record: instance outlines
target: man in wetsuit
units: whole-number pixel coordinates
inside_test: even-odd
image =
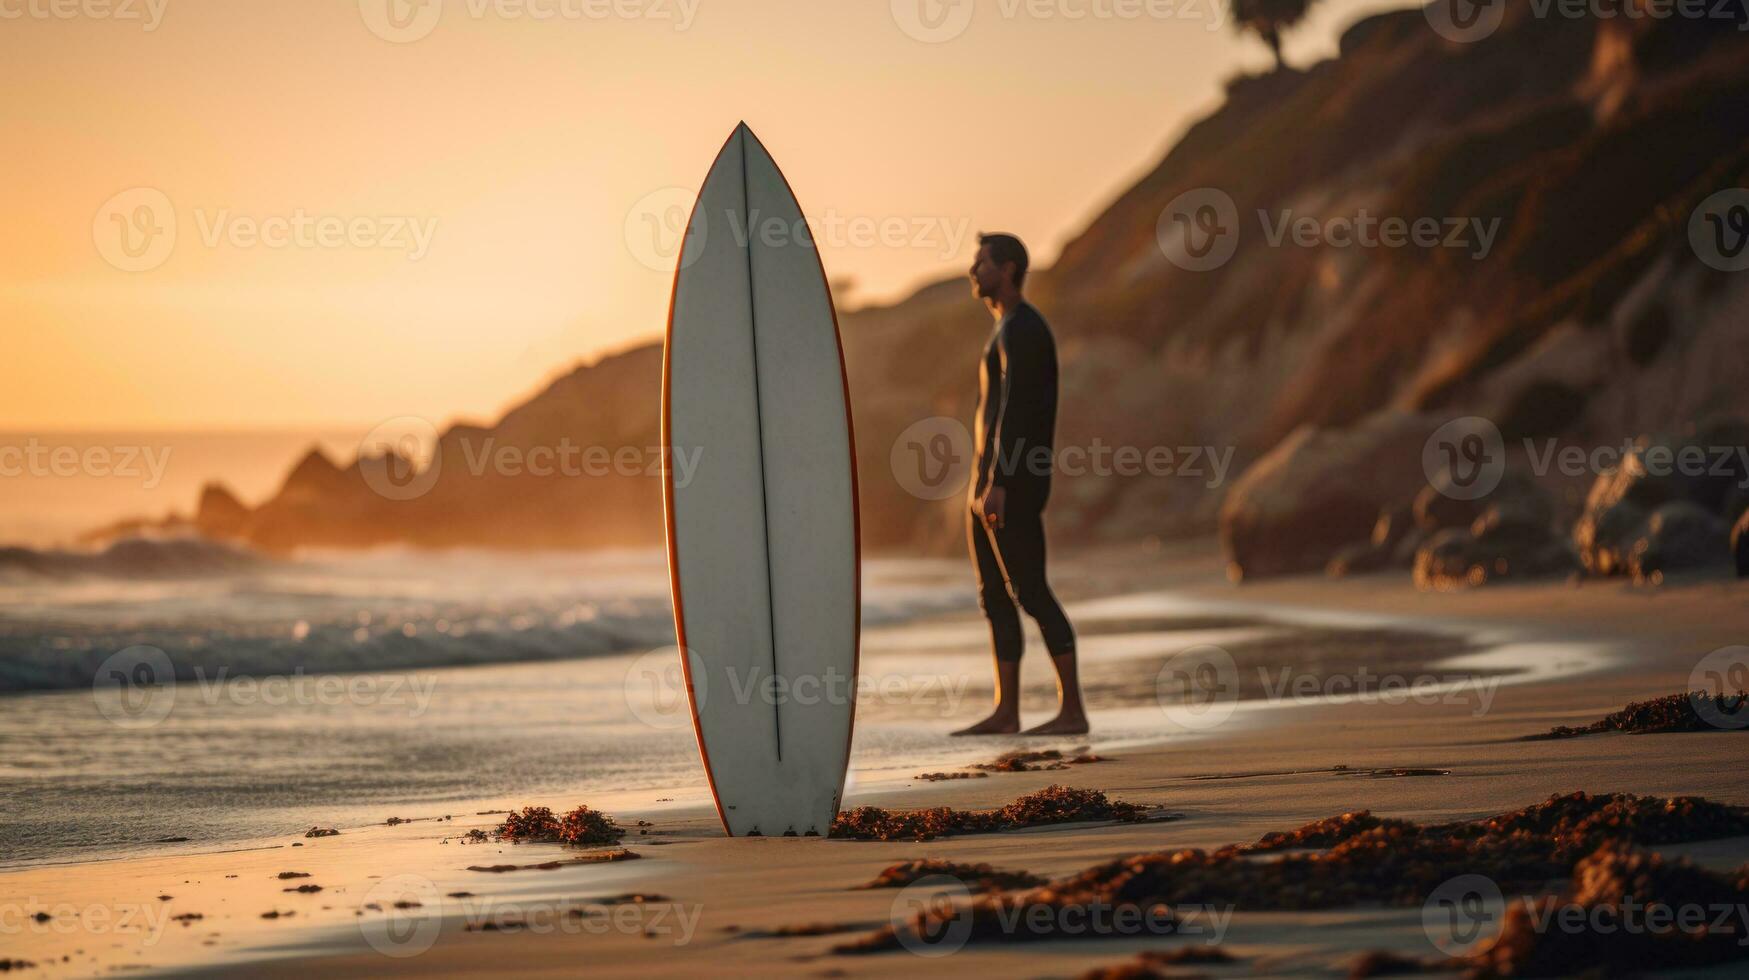
[[[968,524],[971,551],[979,579],[979,600],[991,628],[997,686],[995,711],[982,722],[953,733],[959,735],[1018,733],[1019,729],[1019,671],[1024,639],[1018,612],[1022,609],[1037,622],[1059,679],[1060,712],[1054,720],[1028,730],[1026,734],[1079,734],[1089,730],[1078,681],[1075,633],[1046,580],[1046,540],[1041,517],[1050,492],[1058,386],[1058,372],[1054,341],[1045,319],[1020,295],[1029,262],[1024,245],[1011,234],[981,234],[979,249],[970,273],[974,293],[989,309],[997,322],[983,353],[978,416],[975,421],[977,460]]]

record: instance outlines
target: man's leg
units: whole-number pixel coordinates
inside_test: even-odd
[[[1018,604],[1037,622],[1058,677],[1060,705],[1059,715],[1051,721],[1028,730],[1028,734],[1081,734],[1089,729],[1079,683],[1075,633],[1065,613],[1049,586],[1046,570],[1046,543],[1041,513],[1009,514],[1005,526],[995,533],[999,559]]]
[[[996,703],[993,713],[978,724],[956,731],[953,735],[1011,734],[1019,731],[1019,668],[1024,639],[1018,613],[991,540],[991,532],[976,514],[969,512],[968,534],[970,549],[979,580],[979,604],[990,625],[996,684]]]

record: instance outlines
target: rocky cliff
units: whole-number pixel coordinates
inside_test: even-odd
[[[1089,450],[1079,473],[1060,476],[1050,518],[1058,541],[1083,542],[1211,530],[1227,504],[1224,532],[1238,570],[1261,574],[1319,568],[1337,543],[1367,537],[1381,505],[1425,483],[1421,445],[1444,419],[1478,415],[1496,424],[1510,450],[1534,439],[1613,445],[1640,431],[1690,431],[1704,417],[1749,413],[1749,276],[1706,263],[1689,235],[1697,207],[1716,192],[1749,183],[1749,37],[1733,20],[1571,19],[1514,3],[1491,36],[1469,43],[1446,40],[1419,10],[1369,17],[1344,34],[1338,57],[1308,68],[1234,80],[1222,107],[1192,127],[1156,167],[1099,214],[1028,287],[1058,333],[1064,391],[1059,444]],[[405,541],[428,546],[583,547],[660,542],[662,505],[655,468],[611,467],[608,475],[477,468],[482,446],[526,452],[565,444],[638,452],[657,445],[660,348],[649,345],[581,366],[486,428],[454,427],[440,436],[439,468],[417,495],[380,491],[421,479],[398,457],[302,461],[275,498],[246,515],[215,496],[211,530],[273,548]],[[920,494],[905,468],[929,463],[928,447],[898,442],[914,424],[930,435],[970,418],[988,318],[959,280],[926,287],[901,303],[841,317],[855,411],[866,548],[941,551],[961,548],[960,495]],[[1214,269],[1184,268],[1179,223],[1231,233],[1231,257]],[[1438,243],[1355,243],[1366,220],[1434,221]],[[1324,465],[1289,466],[1267,455],[1336,452]],[[1262,460],[1245,500],[1232,500],[1237,474]],[[1593,473],[1555,495],[1576,511]],[[1097,463],[1097,447],[1132,447],[1128,472],[1115,454]],[[1370,448],[1348,462],[1338,448],[1353,435]]]

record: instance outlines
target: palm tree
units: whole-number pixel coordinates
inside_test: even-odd
[[[1271,49],[1278,69],[1285,67],[1281,49],[1281,33],[1300,22],[1313,0],[1232,0],[1232,11],[1237,29],[1254,31]]]

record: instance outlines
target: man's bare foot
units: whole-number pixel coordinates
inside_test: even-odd
[[[998,711],[977,724],[952,732],[952,736],[988,735],[1001,734],[1014,734],[1019,732],[1019,716],[1002,711]]]
[[[1084,714],[1078,712],[1073,714],[1061,713],[1053,720],[1026,730],[1023,735],[1071,735],[1086,734],[1089,730],[1089,723]]]

